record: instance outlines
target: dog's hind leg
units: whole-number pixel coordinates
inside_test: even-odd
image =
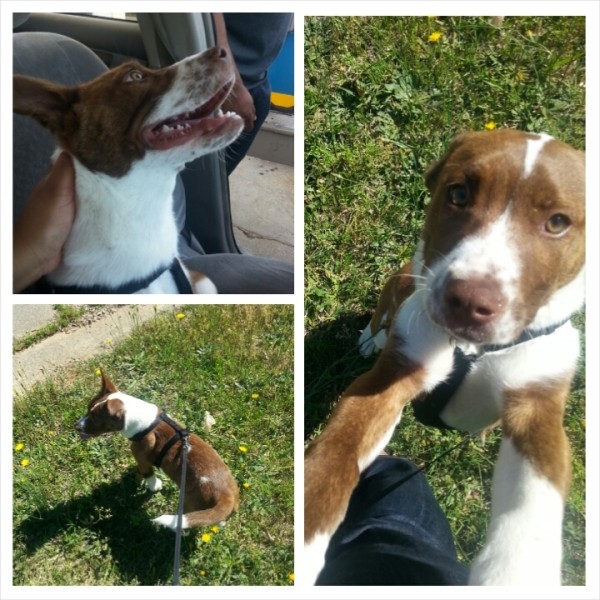
[[[381,351],[385,346],[388,334],[389,325],[393,320],[398,309],[414,290],[412,271],[412,263],[408,263],[389,277],[380,295],[377,306],[372,318],[361,334],[359,341],[359,350],[364,357]]]
[[[190,282],[194,294],[219,294],[216,286],[211,279],[207,277],[204,273],[191,269],[181,261],[179,261]]]

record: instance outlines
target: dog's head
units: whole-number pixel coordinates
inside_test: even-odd
[[[160,153],[160,160],[180,168],[187,162],[201,155],[221,149],[231,143],[243,129],[243,119],[234,113],[223,114],[219,109],[233,87],[234,72],[231,60],[226,50],[216,47],[165,68],[153,70],[134,62],[128,62],[104,73],[92,81],[73,87],[69,87],[39,79],[18,75],[14,76],[14,112],[31,116],[55,134],[60,146],[75,157],[88,169],[117,177],[125,176],[134,161],[143,159],[148,152]]]
[[[89,402],[87,414],[80,418],[75,425],[76,430],[82,440],[117,431],[121,431],[124,427],[125,421],[125,409],[122,400],[115,398],[110,398],[111,394],[117,393],[117,389],[110,379],[102,371],[102,384],[101,389],[97,395]]]
[[[423,287],[428,290],[426,308],[433,321],[444,327],[456,338],[479,344],[484,343],[504,344],[513,341],[526,329],[539,330],[565,320],[582,305],[584,293],[585,231],[585,154],[548,136],[509,130],[499,130],[494,132],[465,133],[454,139],[444,157],[430,168],[426,175],[426,182],[431,194],[424,234],[415,258],[416,274],[425,277]]]

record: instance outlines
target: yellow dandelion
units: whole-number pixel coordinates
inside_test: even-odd
[[[21,464],[22,467],[26,467],[29,466],[30,462],[30,460],[28,459],[23,459],[20,464]]]
[[[291,582],[294,582],[295,580],[295,575],[294,573],[290,573],[289,572],[288,577]]]
[[[257,399],[259,398],[259,394],[257,393],[253,393],[251,396],[252,399]]]
[[[214,533],[215,533],[219,532],[220,528],[218,527],[220,526],[214,525],[211,527],[211,531]]]
[[[248,449],[246,446],[240,445],[239,448],[240,452],[245,453],[249,450]]]
[[[526,80],[527,76],[525,72],[521,70],[520,70],[516,73],[515,77],[516,81],[520,82],[524,82]]]
[[[25,448],[24,443],[17,443],[14,449],[16,450],[14,451],[21,451]]]
[[[206,571],[204,570],[200,570],[199,573],[200,576],[202,577],[206,576]]]
[[[211,534],[207,533],[204,533],[201,538],[202,542],[206,543],[210,543],[210,542],[212,538]]]
[[[113,342],[112,337],[111,339],[110,337],[106,339],[105,342],[106,345],[111,345]]]
[[[490,121],[486,123],[485,124],[484,126],[486,130],[491,131],[495,129],[496,129],[496,124],[494,121]]]
[[[242,484],[245,489],[246,489],[250,488],[251,484],[249,482],[245,482]]]
[[[102,372],[100,368],[97,368],[95,371],[95,373],[97,376],[101,376]]]
[[[185,318],[185,314],[183,313],[179,313],[175,315],[177,320],[183,320],[181,319]]]
[[[442,32],[436,31],[432,33],[428,36],[428,41],[432,43],[438,43],[442,36]]]

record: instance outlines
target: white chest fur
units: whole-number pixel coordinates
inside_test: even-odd
[[[126,176],[116,178],[100,173],[91,172],[75,159],[77,208],[75,223],[65,246],[63,263],[48,278],[57,285],[101,285],[114,287],[145,276],[162,266],[167,266],[176,255],[178,234],[173,211],[173,194],[177,171],[173,166],[165,165],[158,153],[148,152],[144,160],[133,163]]]

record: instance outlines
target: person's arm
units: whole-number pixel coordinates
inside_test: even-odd
[[[223,111],[232,111],[241,116],[244,120],[245,125],[244,130],[249,132],[253,129],[256,118],[256,111],[252,97],[244,85],[241,76],[235,63],[235,59],[230,47],[224,17],[222,13],[213,13],[213,20],[215,28],[216,39],[218,45],[226,49],[231,58],[235,73],[235,81],[233,89],[231,93],[223,105]]]
[[[16,294],[57,267],[61,263],[63,247],[71,230],[75,216],[75,177],[73,165],[69,156],[63,153],[36,186],[29,197],[13,231],[13,289]]]

